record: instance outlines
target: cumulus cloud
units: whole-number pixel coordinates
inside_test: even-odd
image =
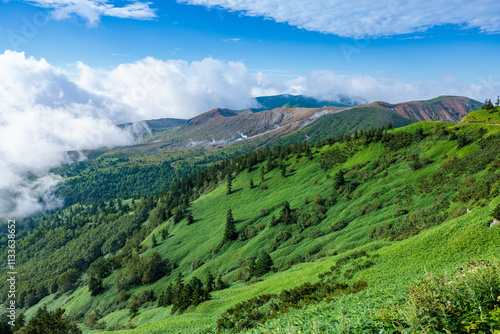
[[[500,12],[500,2],[493,0],[457,0],[452,2],[447,0],[419,1],[390,0],[384,1],[358,0],[312,0],[308,1],[298,0],[251,0],[247,1],[235,0],[178,0],[179,3],[223,8],[234,11],[239,11],[248,16],[260,16],[308,30],[348,37],[358,38],[384,36],[412,33],[425,30],[431,27],[448,24],[457,25],[464,28],[477,28],[486,33],[500,33],[500,16],[491,14]]]
[[[216,107],[235,109],[257,107],[255,96],[283,94],[301,94],[324,100],[337,100],[346,96],[359,102],[381,100],[392,103],[431,98],[441,95],[464,95],[481,100],[494,97],[495,92],[500,90],[500,83],[489,77],[474,83],[462,83],[459,79],[448,76],[439,81],[427,81],[411,82],[396,78],[380,78],[367,75],[345,75],[323,70],[316,70],[304,75],[284,81],[265,72],[252,73],[242,62],[227,62],[210,58],[191,62],[180,60],[162,60],[151,58],[121,65],[106,71],[92,68],[82,63],[76,63],[76,74],[70,74],[42,59],[26,57],[24,53],[6,51],[0,58],[0,156],[0,216],[22,216],[60,206],[62,202],[53,196],[54,190],[61,178],[49,172],[53,168],[72,161],[67,152],[103,147],[123,146],[133,143],[137,131],[120,129],[115,124],[165,117],[190,118]]]
[[[220,107],[236,109],[248,108],[256,105],[251,93],[256,83],[255,79],[242,62],[226,62],[209,58],[189,63],[181,60],[172,60],[164,61],[149,57],[142,60],[128,64],[123,64],[110,71],[104,72],[95,70],[81,63],[78,64],[80,75],[78,83],[88,91],[105,94],[110,100],[121,101],[129,108],[128,114],[121,114],[131,120],[166,117],[183,118],[192,117],[211,108]]]
[[[0,175],[0,216],[18,217],[59,206],[62,200],[53,197],[53,191],[61,177],[49,173],[49,169],[70,161],[68,151],[132,144],[134,135],[118,128],[104,115],[110,110],[112,104],[107,98],[85,91],[67,78],[60,69],[53,67],[44,60],[26,58],[24,54],[7,51],[0,58],[0,72],[2,76],[0,83]]]
[[[106,16],[131,19],[144,20],[149,20],[156,17],[156,10],[150,7],[151,2],[134,1],[122,7],[117,7],[111,4],[109,0],[23,0],[26,2],[42,8],[53,9],[53,14],[54,18],[59,20],[66,19],[74,15],[78,16],[87,21],[90,26],[97,24],[102,16]]]

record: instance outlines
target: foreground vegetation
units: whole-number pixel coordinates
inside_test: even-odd
[[[133,333],[260,332],[308,332],[313,333],[364,332],[371,333],[412,332],[489,333],[499,330],[499,266],[496,258],[500,232],[499,225],[490,227],[492,219],[499,218],[500,154],[500,136],[498,127],[479,124],[424,122],[393,130],[390,126],[279,147],[261,149],[218,163],[208,169],[174,182],[165,190],[143,198],[103,200],[76,204],[30,222],[35,232],[19,240],[19,303],[27,320],[60,313],[57,308],[64,309],[64,321],[77,323],[83,332],[102,332],[116,330]]]

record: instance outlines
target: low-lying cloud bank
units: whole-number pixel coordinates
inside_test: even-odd
[[[446,79],[441,82],[409,82],[399,79],[382,79],[364,75],[339,75],[330,71],[315,71],[288,81],[281,81],[263,73],[251,73],[243,63],[222,61],[209,58],[189,63],[181,60],[162,60],[147,58],[133,63],[123,64],[109,71],[94,69],[82,63],[76,64],[77,73],[70,74],[42,59],[26,57],[24,53],[6,51],[0,58],[0,154],[0,217],[20,217],[60,206],[63,201],[54,197],[53,192],[61,178],[50,173],[50,169],[72,161],[66,152],[103,147],[112,147],[133,144],[136,130],[117,128],[116,124],[163,117],[190,118],[216,107],[239,109],[257,106],[254,96],[284,94],[303,94],[323,100],[336,100],[342,95],[369,101],[381,100],[393,102],[431,98],[440,95],[464,95],[482,100],[491,96],[495,83],[487,80],[473,84],[464,84],[452,79]]]

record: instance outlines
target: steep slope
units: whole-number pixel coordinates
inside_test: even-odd
[[[427,101],[419,101],[394,104],[390,104],[383,102],[376,102],[366,106],[371,107],[382,108],[394,112],[403,117],[413,122],[417,121],[432,121],[455,122],[459,122],[461,118],[465,116],[471,112],[480,108],[482,104],[479,102],[466,97],[443,96]]]
[[[489,110],[482,109],[474,111],[470,113],[461,120],[461,122],[470,123],[489,124],[500,125],[500,107],[496,107],[496,108]]]
[[[216,320],[226,315],[225,310],[263,293],[276,293],[307,282],[316,282],[319,274],[326,272],[343,258],[348,260],[340,270],[342,281],[352,285],[361,278],[382,288],[376,292],[364,291],[368,299],[365,315],[380,307],[380,299],[391,301],[382,289],[390,284],[400,292],[407,288],[409,278],[423,277],[426,268],[438,271],[449,269],[470,257],[490,257],[495,254],[500,232],[487,224],[491,208],[498,202],[500,179],[498,158],[500,137],[498,127],[472,124],[451,124],[426,122],[387,132],[381,130],[364,132],[359,138],[345,138],[336,144],[310,149],[306,143],[272,151],[257,151],[225,163],[178,184],[179,198],[172,192],[166,191],[148,199],[123,218],[111,209],[115,204],[97,208],[94,215],[92,206],[77,206],[58,213],[44,225],[44,233],[35,233],[23,244],[23,248],[36,250],[22,257],[23,289],[35,292],[39,284],[49,284],[55,277],[36,273],[41,264],[59,265],[57,257],[64,253],[69,267],[78,266],[81,275],[95,257],[106,254],[110,262],[115,257],[122,258],[103,280],[104,292],[93,298],[88,290],[88,275],[76,284],[76,290],[54,292],[28,311],[31,317],[41,305],[47,304],[49,308],[64,307],[67,315],[81,323],[93,312],[99,321],[82,328],[90,332],[90,326],[112,329],[139,326],[130,333],[161,333],[196,332],[207,327],[214,329]],[[190,307],[182,314],[171,315],[172,307],[156,307],[155,302],[141,299],[145,291],[152,288],[157,298],[181,272],[188,282],[195,277],[205,280],[209,271],[220,275],[231,287],[212,293],[212,299]],[[148,258],[156,252],[178,265],[172,272],[151,283],[118,288],[133,262]],[[107,254],[108,246],[99,245],[120,232],[141,243]],[[259,257],[263,250],[270,255],[276,271],[261,275],[252,274],[252,258]],[[228,208],[233,212],[238,238],[224,241]],[[139,212],[146,221],[129,231],[125,227]],[[328,304],[336,319],[343,306],[351,306],[348,295],[345,304]],[[138,315],[132,316],[129,309],[136,300],[141,300]],[[79,254],[76,250],[87,243],[96,251]],[[229,172],[233,173],[231,192],[225,183]],[[259,310],[271,318],[269,305]],[[368,254],[348,259],[349,254],[361,254],[364,249]],[[231,322],[223,322],[220,328],[230,330]],[[467,208],[474,211],[473,220],[466,216]],[[68,242],[67,230],[72,230],[73,240]],[[165,209],[175,217],[162,216]],[[160,237],[166,229],[170,237]],[[402,261],[401,254],[405,254],[409,260]],[[446,242],[438,244],[446,234]],[[189,222],[188,211],[194,218]],[[190,207],[184,206],[187,197]]]

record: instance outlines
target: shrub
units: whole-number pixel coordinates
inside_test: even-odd
[[[497,259],[492,263],[481,260],[477,261],[468,261],[467,266],[457,268],[457,273],[453,275],[446,275],[438,277],[431,274],[420,283],[410,288],[406,302],[399,305],[394,309],[381,311],[376,315],[376,320],[381,320],[381,327],[394,329],[398,332],[414,332],[435,333],[439,332],[456,333],[483,333],[496,332],[500,327],[500,313],[498,308],[500,304],[500,265]]]
[[[329,231],[332,232],[340,231],[349,225],[350,222],[347,221],[342,219],[335,222],[331,224]]]

